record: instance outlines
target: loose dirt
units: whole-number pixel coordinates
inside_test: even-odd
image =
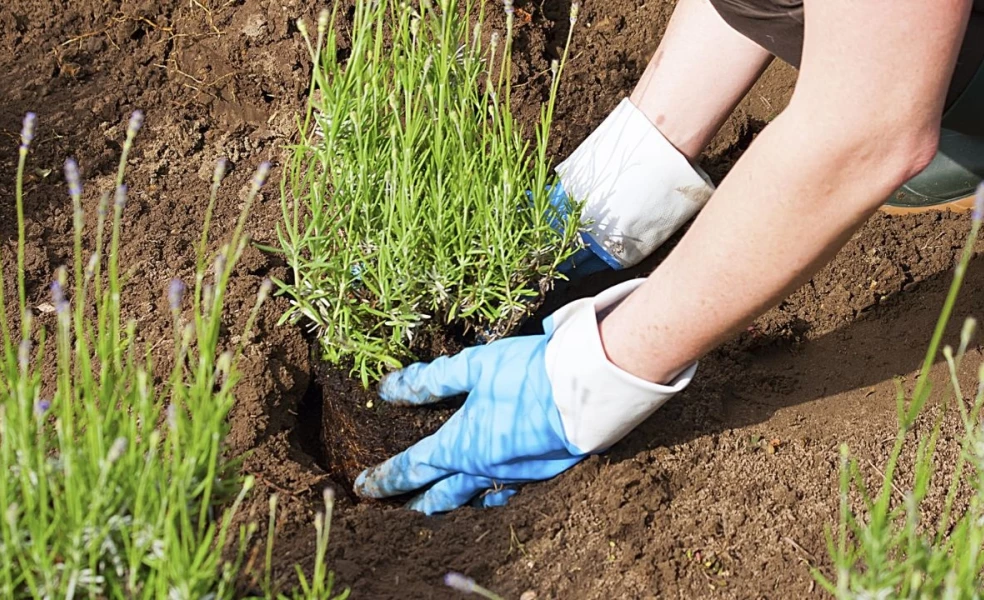
[[[248,511],[252,519],[264,516],[267,492],[279,492],[283,508],[278,525],[277,576],[289,580],[295,561],[309,569],[313,558],[313,515],[326,484],[340,491],[329,558],[340,582],[353,588],[355,598],[455,598],[440,581],[446,570],[461,570],[512,599],[531,589],[538,598],[779,598],[819,596],[809,568],[830,569],[823,541],[824,526],[836,522],[838,445],[847,442],[875,477],[894,434],[894,375],[913,380],[970,220],[956,214],[872,218],[829,266],[740,337],[704,359],[696,382],[605,456],[594,457],[552,481],[528,486],[505,509],[465,509],[429,519],[389,503],[355,503],[346,491],[354,474],[437,427],[450,410],[422,412],[382,407],[344,375],[317,365],[299,328],[274,325],[285,307],[283,299],[268,303],[246,352],[227,448],[261,484]],[[8,284],[13,276],[13,172],[20,118],[28,109],[39,112],[40,128],[28,186],[28,275],[31,303],[44,303],[54,268],[69,259],[71,212],[59,166],[69,154],[79,158],[87,182],[86,202],[90,210],[111,178],[128,111],[140,107],[149,115],[130,166],[122,261],[128,272],[127,315],[138,320],[145,341],[162,342],[155,358],[166,367],[171,322],[164,295],[171,277],[190,277],[212,165],[218,156],[228,156],[233,167],[219,200],[212,240],[227,237],[242,205],[250,173],[262,159],[281,163],[303,100],[310,65],[293,21],[298,15],[311,19],[319,7],[296,0],[183,1],[11,0],[0,14],[0,241]],[[656,46],[673,7],[671,1],[587,0],[582,11],[557,113],[552,155],[564,157],[628,94]],[[566,0],[521,3],[532,18],[517,30],[516,81],[518,114],[530,123],[546,93],[547,74],[568,26]],[[776,63],[727,124],[706,155],[705,167],[719,179],[753,138],[786,105],[796,74]],[[235,335],[263,277],[289,277],[282,259],[252,249],[240,264],[229,293],[229,333]],[[274,244],[280,211],[276,186],[267,188],[249,220],[250,232],[259,243]],[[984,263],[974,260],[956,315],[984,314]],[[955,429],[948,421],[942,445],[944,471],[952,458]],[[578,292],[588,293],[610,282],[594,280]]]

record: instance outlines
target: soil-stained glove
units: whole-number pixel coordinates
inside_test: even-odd
[[[697,367],[693,364],[666,386],[646,382],[616,367],[606,358],[600,337],[596,313],[624,299],[641,283],[641,279],[620,284],[594,297],[579,300],[563,307],[544,321],[545,334],[500,340],[425,364],[419,362],[385,377],[378,391],[383,400],[396,404],[425,405],[453,395],[468,393],[466,402],[434,435],[427,437],[405,451],[361,473],[354,484],[357,495],[378,498],[420,491],[408,507],[429,514],[455,509],[484,493],[477,501],[484,506],[503,505],[515,491],[505,486],[554,477],[592,453],[609,448],[671,397],[688,385]]]
[[[553,206],[563,206],[567,197],[584,204],[581,220],[586,224],[582,236],[586,248],[560,269],[571,277],[590,274],[606,267],[618,270],[637,264],[654,251],[704,206],[714,190],[707,175],[693,166],[631,102],[626,98],[576,150],[571,156],[556,167],[562,185],[552,189]]]

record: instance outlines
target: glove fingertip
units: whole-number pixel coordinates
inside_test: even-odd
[[[478,505],[484,508],[488,508],[505,506],[509,501],[518,491],[512,487],[495,491],[491,491],[477,499]]]
[[[382,378],[378,386],[378,394],[381,399],[387,402],[397,404],[416,404],[421,402],[420,396],[420,390],[416,389],[409,381],[416,370],[419,370],[418,363],[400,370],[389,373]]]
[[[382,474],[379,472],[383,465],[378,465],[364,470],[358,475],[353,484],[353,489],[356,495],[365,498],[382,498],[387,496],[380,484]]]
[[[429,516],[439,513],[448,512],[458,507],[457,505],[446,505],[439,500],[446,499],[445,497],[425,492],[411,499],[405,506],[407,509],[422,513]]]

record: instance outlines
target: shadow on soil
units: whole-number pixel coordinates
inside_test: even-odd
[[[881,299],[877,304],[855,315],[849,324],[811,337],[808,322],[794,322],[795,333],[757,336],[753,341],[745,335],[702,358],[696,380],[687,391],[676,397],[608,453],[617,461],[631,458],[641,451],[661,446],[674,446],[705,435],[762,424],[783,409],[800,406],[795,420],[809,421],[814,430],[828,421],[824,416],[837,411],[865,411],[864,400],[854,393],[847,398],[836,398],[843,393],[867,388],[878,389],[883,402],[885,395],[883,388],[892,389],[894,379],[919,369],[954,275],[952,268],[933,275]],[[577,290],[549,298],[539,312],[524,328],[524,333],[532,333],[539,328],[538,321],[566,302],[594,294],[621,281],[649,274],[670,251],[665,248],[643,264],[626,272],[601,274],[586,281]],[[954,345],[965,317],[984,318],[984,257],[976,256],[971,261],[944,340]],[[970,352],[984,355],[980,345],[972,345]],[[810,404],[824,398],[824,403]]]

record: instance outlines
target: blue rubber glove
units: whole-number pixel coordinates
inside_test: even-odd
[[[567,259],[558,267],[558,271],[567,277],[570,282],[574,283],[591,275],[608,270],[619,270],[624,267],[610,254],[586,231],[581,231],[580,235],[583,246],[573,255]],[[549,189],[549,201],[559,217],[551,222],[555,229],[562,231],[567,224],[570,202],[568,196],[563,187],[562,183],[558,183]]]
[[[407,507],[428,514],[451,510],[475,499],[483,506],[503,505],[515,492],[515,484],[551,478],[581,461],[585,456],[609,447],[690,382],[697,365],[693,365],[667,386],[643,381],[613,366],[604,355],[597,324],[597,312],[625,298],[643,280],[633,280],[563,307],[544,321],[545,334],[500,340],[425,364],[418,363],[384,377],[378,393],[385,402],[416,407],[467,392],[466,403],[436,432],[405,451],[360,474],[355,483],[355,492],[362,497],[380,498],[420,491]]]

